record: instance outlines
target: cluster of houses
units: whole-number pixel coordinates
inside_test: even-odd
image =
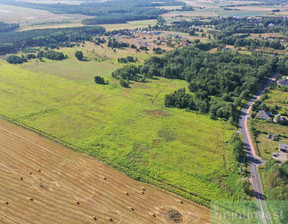
[[[148,43],[147,42],[137,41],[137,45],[138,44],[142,46],[145,45],[143,46],[148,46]]]
[[[130,33],[133,34],[142,34],[155,35],[159,35],[162,33],[158,31],[154,31],[140,30],[130,30]]]
[[[257,117],[258,119],[267,120],[270,118],[272,118],[272,113],[266,110],[260,110],[257,115]],[[286,124],[288,122],[286,118],[282,116],[280,116],[279,119],[279,123],[282,124]],[[272,121],[276,122],[275,120]]]

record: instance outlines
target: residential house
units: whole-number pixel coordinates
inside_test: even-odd
[[[279,151],[288,152],[288,144],[282,143],[280,143],[279,146]]]
[[[272,36],[270,36],[265,39],[270,40],[274,40],[276,38]]]
[[[268,139],[272,139],[272,140],[276,138],[276,135],[273,133],[268,133],[267,137]]]
[[[273,114],[269,112],[270,111],[260,110],[257,115],[257,118],[260,119],[266,120]]]
[[[278,80],[278,85],[284,86],[288,86],[288,79],[283,80],[279,81]]]
[[[287,119],[285,117],[281,116],[280,115],[279,122],[281,124],[286,124],[287,123]]]

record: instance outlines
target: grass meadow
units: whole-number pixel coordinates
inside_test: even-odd
[[[204,204],[212,200],[227,200],[243,197],[243,191],[236,186],[236,181],[240,176],[231,171],[235,170],[231,154],[226,143],[235,129],[227,123],[209,119],[208,116],[164,106],[164,95],[180,88],[186,87],[187,83],[181,80],[153,79],[146,83],[134,83],[127,89],[120,87],[117,80],[110,79],[109,85],[96,85],[89,77],[88,73],[95,71],[91,77],[99,70],[108,77],[109,69],[105,70],[104,64],[88,62],[80,66],[78,70],[71,69],[80,64],[72,59],[68,59],[60,64],[49,62],[41,67],[28,70],[29,63],[25,65],[12,65],[0,60],[0,114],[19,124],[41,130],[57,139],[69,142],[75,148],[99,159],[119,170],[123,171],[135,179],[151,183],[177,193]],[[85,82],[76,78],[83,75],[87,78]]]
[[[270,90],[268,93],[269,98],[265,100],[265,104],[266,104],[270,106],[276,105],[280,107],[279,113],[288,115],[288,92],[283,91],[280,89],[273,89],[275,90]]]

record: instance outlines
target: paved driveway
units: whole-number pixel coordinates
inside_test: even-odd
[[[277,157],[272,157],[277,160],[278,160],[282,163],[284,163],[287,159],[287,155],[288,153],[287,152],[279,151],[278,154],[279,152],[279,156]]]

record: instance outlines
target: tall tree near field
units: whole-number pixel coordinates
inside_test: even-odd
[[[76,51],[75,56],[79,61],[83,60],[84,57],[82,51]]]

